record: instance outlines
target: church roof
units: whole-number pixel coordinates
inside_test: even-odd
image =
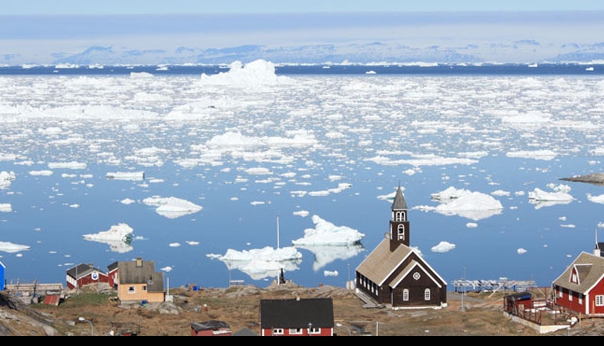
[[[390,250],[390,239],[385,238],[366,258],[357,268],[356,271],[360,273],[376,284],[382,285],[384,282],[401,263],[412,253],[412,249],[410,247],[403,245],[398,246],[392,253]]]
[[[399,185],[394,198],[392,206],[392,210],[398,210],[409,209],[407,208],[407,204],[406,202],[403,194],[400,185]]]

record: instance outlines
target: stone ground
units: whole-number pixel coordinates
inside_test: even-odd
[[[169,290],[174,302],[142,306],[138,304],[123,304],[102,293],[81,293],[79,297],[73,296],[57,306],[40,304],[26,305],[12,308],[0,302],[0,335],[78,335],[115,335],[120,333],[119,327],[129,326],[136,327],[139,336],[190,336],[190,323],[214,319],[227,322],[234,333],[246,328],[259,335],[259,299],[331,297],[334,305],[335,333],[339,336],[377,335],[382,336],[545,336],[604,335],[604,319],[582,320],[570,329],[541,335],[534,329],[513,321],[503,314],[503,294],[467,293],[464,297],[464,310],[461,309],[461,294],[453,292],[448,293],[447,307],[439,309],[397,310],[386,308],[363,309],[364,302],[357,297],[352,290],[330,286],[307,288],[288,283],[261,288],[250,285],[225,288],[210,288],[193,291],[183,287]],[[77,317],[83,317],[92,323],[92,327],[87,321],[79,322]],[[89,300],[80,297],[95,297]]]

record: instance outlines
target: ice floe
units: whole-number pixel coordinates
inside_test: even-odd
[[[153,197],[145,198],[143,201],[144,204],[157,207],[156,211],[158,214],[167,218],[173,219],[198,212],[203,208],[196,204],[186,200],[174,197],[158,197]]]
[[[83,236],[85,240],[98,242],[108,244],[112,252],[125,253],[133,250],[131,243],[133,239],[133,228],[123,222],[116,225],[112,225],[109,230],[93,234],[84,234]]]
[[[9,242],[6,242],[0,241],[0,251],[3,251],[9,253],[14,253],[23,251],[31,249],[30,248],[30,246],[25,245],[21,245]]]

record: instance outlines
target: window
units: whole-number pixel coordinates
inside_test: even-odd
[[[595,305],[598,306],[604,306],[604,295],[596,295],[595,298]]]
[[[403,292],[403,301],[409,301],[409,291],[408,289],[404,289]]]
[[[143,291],[147,291],[147,286],[143,286],[142,289]]]
[[[561,298],[563,297],[563,289],[560,289],[558,293],[558,297]]]
[[[429,288],[426,288],[424,292],[424,299],[425,301],[429,301],[431,296],[431,292]]]
[[[135,286],[129,286],[128,289],[128,293],[131,294],[135,294],[136,292]]]
[[[272,335],[283,335],[284,333],[284,329],[280,328],[274,328],[272,331]]]
[[[290,328],[289,330],[289,334],[292,335],[302,335],[303,333],[303,329],[301,328]]]
[[[580,306],[581,305],[583,304],[583,300],[582,296],[580,296],[578,301]]]
[[[568,298],[569,301],[573,301],[573,293],[569,291]]]
[[[400,222],[400,221],[404,221],[404,212],[402,212],[398,211],[397,213],[396,211],[395,217],[395,221]]]
[[[312,327],[307,329],[309,330],[309,334],[320,334],[321,330],[320,328]]]
[[[405,240],[405,228],[402,224],[398,226],[397,235],[398,233],[398,240]]]

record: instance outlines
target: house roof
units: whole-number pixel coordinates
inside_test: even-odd
[[[106,275],[103,271],[98,268],[96,268],[91,264],[80,264],[78,265],[73,267],[68,270],[67,269],[67,274],[76,279],[78,279],[86,276],[93,272],[98,272],[98,273]]]
[[[246,327],[245,327],[232,334],[232,336],[257,336],[259,335]]]
[[[114,262],[107,266],[108,272],[111,272],[118,269],[118,262],[116,262],[118,261]]]
[[[293,299],[262,299],[260,302],[260,323],[262,328],[309,328],[309,326],[320,328],[333,328],[334,322],[333,302],[331,298],[312,298],[302,299],[295,298]]]
[[[355,270],[380,286],[404,263],[406,259],[416,253],[413,249],[401,243],[394,251],[390,252],[390,239],[385,238],[365,259]],[[441,285],[447,282],[417,254],[396,277],[391,280],[390,285],[395,286],[414,268],[418,266],[422,268],[431,278],[437,285]]]
[[[200,322],[195,322],[191,323],[191,328],[197,332],[199,331],[206,330],[222,330],[226,329],[230,330],[230,326],[227,322],[216,320],[210,320],[206,321]]]
[[[553,283],[554,285],[587,295],[593,287],[603,279],[604,275],[604,257],[597,256],[586,252],[582,252]],[[578,283],[571,282],[571,275],[574,270],[578,275]]]
[[[118,263],[119,281],[120,284],[147,284],[147,292],[164,292],[163,277],[163,272],[155,272],[154,261],[149,261],[135,260],[137,261],[121,262]]]

